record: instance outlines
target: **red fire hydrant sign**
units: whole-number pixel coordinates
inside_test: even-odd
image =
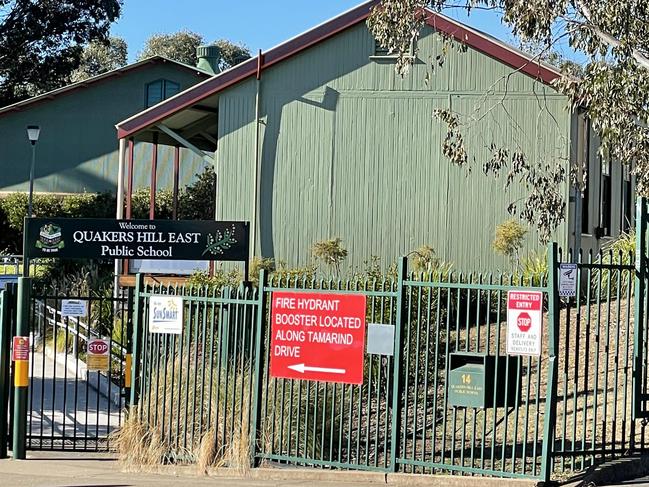
[[[542,342],[542,313],[543,293],[535,291],[512,290],[508,291],[507,302],[507,353],[511,355],[523,355],[538,356],[541,354]]]
[[[271,376],[277,378],[299,379],[354,384],[363,384],[363,361],[364,357],[366,297],[362,294],[319,293],[278,291],[272,294],[270,367]]]

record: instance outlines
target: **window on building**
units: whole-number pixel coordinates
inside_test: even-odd
[[[146,84],[146,108],[150,107],[158,103],[179,93],[180,89],[180,85],[172,81],[163,79]]]
[[[390,53],[388,49],[382,46],[379,42],[375,40],[374,49],[373,57],[382,58],[380,57],[389,58],[397,58],[397,52]],[[415,53],[415,42],[411,40],[409,51],[409,56],[414,57]]]
[[[611,174],[611,158],[607,156],[602,158],[601,159],[601,183],[600,190],[601,194],[600,201],[600,229],[599,234],[602,236],[611,236],[611,219],[612,213],[611,209],[612,201]]]

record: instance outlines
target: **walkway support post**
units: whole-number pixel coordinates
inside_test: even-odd
[[[557,257],[558,249],[557,242],[552,242],[548,248],[548,281],[547,285],[548,299],[548,359],[546,396],[543,427],[543,435],[541,469],[541,481],[547,484],[550,480],[553,462],[553,449],[556,418],[557,384],[558,377],[557,362],[560,316],[560,302],[558,284],[558,264]]]
[[[125,166],[126,144],[126,139],[123,138],[119,139],[118,158],[118,175],[116,201],[116,219],[122,219],[124,215],[124,184]],[[118,291],[120,268],[120,260],[116,259],[114,263],[114,272],[113,295],[116,299],[118,296]]]
[[[29,379],[29,360],[15,360],[14,385],[13,437],[13,456],[14,460],[26,459],[26,440],[27,406]],[[18,280],[18,300],[17,313],[16,336],[21,337],[29,337],[29,306],[31,294],[31,277],[20,277]]]

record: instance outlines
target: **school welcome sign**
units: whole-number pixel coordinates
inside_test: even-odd
[[[236,221],[206,221],[83,219],[49,218],[26,218],[25,223],[25,253],[28,258],[98,259],[160,259],[193,260],[244,261],[248,259],[249,234],[249,223]]]

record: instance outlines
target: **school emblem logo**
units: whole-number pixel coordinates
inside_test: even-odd
[[[59,249],[64,248],[64,242],[62,238],[61,227],[55,224],[49,223],[41,227],[39,234],[39,238],[35,244],[37,248],[42,249],[43,252],[48,253],[55,253],[59,251]]]

